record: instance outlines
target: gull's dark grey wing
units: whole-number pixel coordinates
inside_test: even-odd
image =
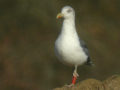
[[[81,47],[83,48],[83,50],[87,56],[89,56],[89,52],[87,46],[83,40],[81,39],[79,39]]]
[[[83,48],[83,50],[88,57],[86,64],[88,65],[92,65],[93,63],[90,58],[89,52],[87,46],[83,40],[81,39],[79,39],[81,47]]]

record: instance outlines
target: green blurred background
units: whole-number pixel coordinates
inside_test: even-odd
[[[0,0],[0,90],[51,90],[52,88],[59,87],[63,85],[68,84],[71,82],[73,70],[75,68],[64,65],[60,62],[59,62],[54,53],[54,43],[59,33],[61,28],[62,20],[56,20],[56,16],[60,11],[63,6],[68,5],[72,6],[76,12],[76,24],[79,35],[86,43],[89,49],[89,51],[95,65],[94,67],[84,66],[80,66],[78,70],[80,76],[78,81],[87,79],[88,78],[94,78],[102,80],[113,74],[120,74],[120,16],[120,0]]]

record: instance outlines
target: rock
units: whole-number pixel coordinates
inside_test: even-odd
[[[86,80],[85,80],[79,83],[72,87],[68,87],[64,86],[61,88],[57,88],[53,90],[104,90],[104,88],[101,81],[94,79],[88,79]]]
[[[52,90],[120,90],[120,76],[116,75],[112,75],[114,76],[108,78],[107,80],[101,81],[94,79],[89,79],[82,81],[78,83],[74,86],[72,87],[68,87],[64,86],[60,88],[56,88]]]
[[[113,76],[104,81],[103,80],[103,84],[105,88],[105,90],[120,90],[120,76],[116,75]]]

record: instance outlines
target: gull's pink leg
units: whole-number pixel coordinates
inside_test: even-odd
[[[75,69],[73,73],[72,84],[74,85],[76,82],[77,77],[79,77],[78,73],[77,72],[77,65],[75,65]]]
[[[77,72],[77,66],[76,64],[75,69],[73,73],[72,83],[70,85],[66,85],[64,86],[70,87],[74,86],[76,82],[77,78],[78,77],[79,77],[78,73]]]

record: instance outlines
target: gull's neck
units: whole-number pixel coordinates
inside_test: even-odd
[[[62,27],[62,31],[61,34],[67,34],[65,35],[70,34],[77,34],[76,31],[75,22],[75,18],[73,17],[65,19],[64,19]]]

